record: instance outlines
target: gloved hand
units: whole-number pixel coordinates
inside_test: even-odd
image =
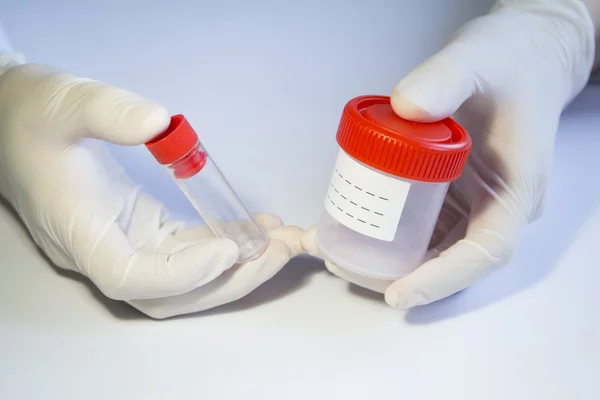
[[[432,239],[428,260],[412,273],[395,282],[366,278],[325,259],[326,266],[333,274],[356,284],[378,292],[384,292],[387,303],[393,307],[404,309],[429,303],[461,291],[495,269],[509,262],[527,225],[538,218],[543,211],[559,118],[564,108],[584,86],[590,74],[594,57],[594,29],[590,16],[582,3],[575,0],[504,1],[498,1],[490,14],[473,20],[460,29],[444,49],[427,60],[398,83],[391,96],[392,106],[399,116],[414,121],[436,121],[452,115],[467,128],[472,137],[473,145],[468,165],[462,177],[452,183]],[[315,228],[310,228],[302,242],[308,252],[318,257],[322,256],[315,244]]]
[[[300,242],[303,231],[298,227],[286,226],[275,216],[259,216],[258,220],[269,232],[272,239],[267,251],[256,261],[234,266],[239,249],[232,240],[212,238],[208,229],[185,227],[183,223],[170,219],[167,210],[128,178],[101,141],[106,141],[122,145],[140,145],[166,129],[171,118],[164,107],[118,88],[65,74],[45,66],[23,64],[14,54],[0,54],[0,193],[12,205],[27,227],[35,242],[58,267],[75,271],[87,277],[109,298],[125,301],[151,317],[162,318],[204,310],[237,300],[252,291],[275,274],[293,257],[302,251]]]

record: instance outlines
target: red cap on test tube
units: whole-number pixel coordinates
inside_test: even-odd
[[[170,165],[175,171],[176,178],[181,179],[188,178],[199,172],[204,166],[206,162],[207,156],[203,151],[191,152],[198,144],[198,137],[196,133],[184,116],[179,114],[171,117],[171,121],[169,127],[159,135],[145,144],[148,149],[157,161],[163,165]]]
[[[172,163],[180,159],[188,153],[198,143],[198,137],[195,131],[183,115],[176,115],[171,118],[170,126],[162,133],[145,144],[148,149],[160,164],[167,165]]]

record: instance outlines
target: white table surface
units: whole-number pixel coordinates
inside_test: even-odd
[[[388,308],[380,297],[352,287],[323,271],[322,263],[309,259],[295,259],[276,277],[243,300],[202,314],[163,321],[151,321],[124,304],[104,299],[88,282],[49,266],[10,211],[0,208],[0,399],[366,399],[370,398],[480,400],[599,399],[600,361],[600,271],[597,252],[600,227],[600,86],[587,88],[562,118],[548,204],[544,217],[530,227],[512,263],[469,290],[444,301],[405,314]],[[1,13],[13,45],[33,59],[114,83],[156,98],[204,128],[204,140],[234,184],[253,208],[275,211],[292,223],[307,227],[317,220],[335,151],[333,135],[344,102],[358,93],[387,93],[397,79],[438,47],[459,24],[487,8],[474,1],[436,2],[433,15],[417,4],[407,13],[395,2],[329,2],[316,11],[317,1],[275,7],[264,0],[244,9],[243,3],[173,2],[89,2],[64,1],[72,6],[59,11],[39,0],[22,0]],[[113,149],[146,188],[184,217],[192,213],[167,180],[142,149]],[[351,46],[359,46],[367,60],[355,57]],[[417,19],[430,18],[427,27]],[[377,57],[385,57],[385,62],[372,62]],[[308,30],[306,19],[316,24]],[[401,57],[391,49],[402,49]]]

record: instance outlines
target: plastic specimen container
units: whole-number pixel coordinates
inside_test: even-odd
[[[243,263],[253,260],[262,254],[269,244],[269,238],[267,234],[248,211],[206,150],[199,141],[197,134],[183,115],[176,115],[171,118],[170,125],[165,131],[145,144],[148,149],[157,161],[165,167],[215,236],[227,238],[235,242],[239,248],[239,254],[238,263]]]
[[[329,260],[361,275],[384,279],[399,279],[416,269],[423,261],[450,183],[459,177],[464,169],[471,146],[471,140],[466,130],[450,118],[434,123],[419,123],[405,120],[397,116],[392,109],[389,96],[360,96],[348,102],[343,111],[336,138],[340,147],[325,201],[325,210],[317,229],[317,245]]]

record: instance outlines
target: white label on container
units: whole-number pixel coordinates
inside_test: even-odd
[[[407,181],[391,177],[366,167],[350,157],[344,151],[340,149],[325,201],[325,207],[328,213],[337,221],[350,229],[367,236],[384,241],[393,241],[411,184]]]

